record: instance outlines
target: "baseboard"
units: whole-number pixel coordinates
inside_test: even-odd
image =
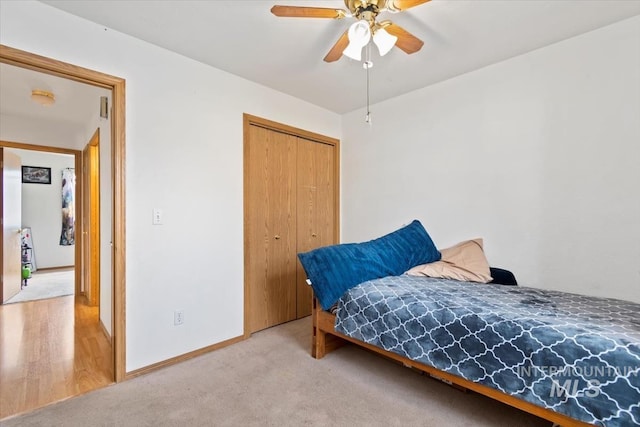
[[[99,322],[99,323],[101,330],[104,335],[110,344],[111,348],[113,348],[113,338],[108,332],[101,319]]]
[[[59,270],[71,270],[75,268],[73,264],[69,266],[47,267],[43,268],[37,267],[37,268],[35,272],[49,271],[48,272]]]
[[[125,380],[131,379],[161,369],[190,359],[228,346],[245,340],[244,334],[213,345],[209,346],[172,358],[126,373],[125,376]]]

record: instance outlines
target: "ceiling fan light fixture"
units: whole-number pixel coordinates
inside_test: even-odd
[[[31,99],[36,103],[45,106],[52,106],[55,102],[55,97],[53,93],[48,91],[36,89],[32,90]]]
[[[349,45],[345,49],[342,54],[354,60],[359,61],[361,60],[361,56],[362,46],[357,46],[353,43],[349,43]]]
[[[371,30],[367,22],[360,20],[351,25],[348,31],[349,44],[348,45],[343,52],[343,54],[355,60],[360,61],[361,57],[362,48],[369,43],[371,36]]]
[[[380,28],[373,34],[373,41],[377,47],[381,56],[385,55],[393,48],[397,41],[399,37],[389,34],[384,28]]]

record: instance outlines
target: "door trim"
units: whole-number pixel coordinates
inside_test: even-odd
[[[339,139],[326,136],[244,113],[243,118],[243,202],[244,268],[244,338],[246,339],[252,336],[248,326],[250,322],[249,315],[251,309],[250,304],[250,287],[248,283],[247,284],[249,267],[251,261],[248,255],[249,240],[248,229],[249,213],[247,207],[247,203],[249,191],[248,183],[249,167],[249,144],[250,126],[257,126],[313,141],[319,143],[331,145],[335,147],[335,174],[334,178],[335,182],[334,207],[334,242],[340,242],[340,207],[339,203],[340,199],[340,143]]]
[[[114,378],[117,383],[127,379],[126,370],[126,338],[125,298],[126,282],[125,269],[126,265],[125,236],[125,103],[125,80],[121,78],[24,51],[0,44],[0,62],[108,89],[112,90],[113,105],[111,127],[111,155],[113,223],[112,238],[113,322],[112,326],[114,361]]]
[[[100,254],[101,250],[100,243],[101,226],[100,215],[100,140],[100,130],[99,126],[81,152],[83,168],[82,184],[85,194],[81,208],[85,222],[81,232],[83,244],[83,249],[81,255],[83,262],[82,282],[85,296],[90,306],[97,306],[100,311]]]

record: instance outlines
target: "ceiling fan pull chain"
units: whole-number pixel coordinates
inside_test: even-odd
[[[365,122],[371,125],[372,123],[370,108],[370,98],[369,94],[370,90],[370,80],[369,76],[370,70],[373,65],[371,58],[371,46],[369,43],[366,48],[366,59],[363,64],[366,71],[366,109]]]

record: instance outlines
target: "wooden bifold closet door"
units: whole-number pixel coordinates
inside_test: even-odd
[[[297,207],[296,211],[297,225],[297,253],[306,252],[319,247],[337,243],[333,231],[335,227],[334,206],[335,194],[335,169],[334,154],[335,146],[314,142],[298,137],[297,150],[297,194],[296,199]],[[297,318],[303,317],[311,314],[312,291],[310,286],[306,283],[306,275],[300,262],[296,259],[297,295]]]
[[[245,335],[250,333],[311,314],[311,288],[307,285],[305,273],[297,258],[297,253],[338,242],[337,207],[338,145],[336,140],[250,116],[245,115],[245,208]]]

